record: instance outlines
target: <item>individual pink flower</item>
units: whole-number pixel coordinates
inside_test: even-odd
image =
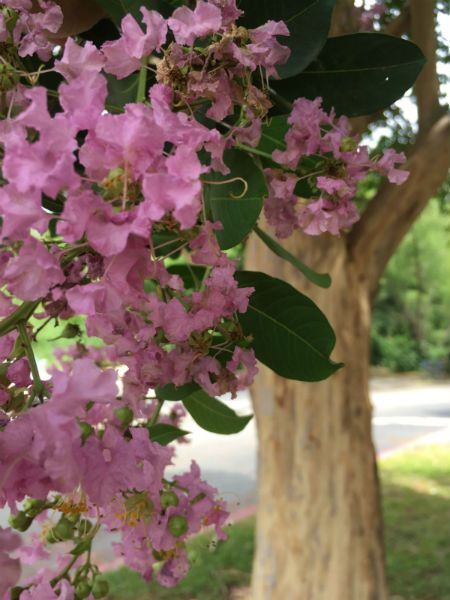
[[[202,186],[199,176],[207,170],[200,162],[192,148],[186,145],[178,148],[175,153],[167,158],[165,172],[151,173],[144,176],[143,189],[145,201],[140,210],[152,220],[156,221],[162,218],[165,213],[172,212],[184,230],[193,226],[197,220],[201,206],[200,197]]]
[[[297,226],[298,197],[293,193],[299,177],[292,173],[287,173],[277,169],[268,169],[264,170],[268,186],[269,194],[264,204],[264,214],[269,224],[274,227],[277,237],[282,238],[289,237]]]
[[[189,569],[189,564],[187,554],[185,549],[179,547],[176,551],[174,556],[165,561],[162,566],[158,571],[156,575],[156,579],[162,586],[170,588],[176,586],[186,575]]]
[[[24,300],[35,300],[46,296],[52,287],[64,283],[64,275],[57,259],[54,255],[50,254],[43,244],[34,238],[28,237],[25,241],[17,257],[13,258],[8,264],[5,270],[4,275],[5,281],[8,285],[12,293]]]
[[[0,188],[0,209],[3,219],[1,230],[2,237],[12,240],[20,240],[25,238],[29,235],[31,227],[42,234],[47,230],[50,216],[42,207],[41,194],[35,189],[30,190],[26,193],[20,193],[11,183]]]
[[[32,533],[31,539],[27,539],[26,545],[22,545],[16,552],[16,556],[20,559],[21,563],[25,565],[31,565],[41,561],[47,560],[51,557],[50,553],[46,551],[42,544],[42,540],[37,533]]]
[[[222,14],[220,9],[212,3],[205,2],[202,0],[198,0],[195,9],[192,10],[185,6],[179,7],[173,12],[172,17],[168,19],[168,24],[174,34],[177,43],[181,44],[192,45],[196,38],[200,38],[219,31],[222,26]]]
[[[13,31],[13,37],[14,41],[19,47],[19,55],[23,57],[36,53],[41,60],[46,61],[50,59],[53,47],[53,44],[47,39],[48,32],[56,33],[62,25],[63,19],[63,14],[61,8],[56,3],[51,1],[39,0],[39,6],[40,10],[36,12],[28,12],[29,8],[27,3],[17,7],[20,11]]]
[[[25,94],[30,103],[15,119],[13,128],[8,134],[4,135],[4,143],[5,155],[3,163],[3,174],[10,182],[14,182],[14,186],[20,193],[25,193],[35,188],[43,192],[51,197],[55,197],[62,189],[74,188],[79,182],[79,178],[76,174],[73,167],[75,159],[74,152],[77,147],[77,143],[74,136],[74,130],[70,128],[69,124],[59,113],[52,119],[47,110],[47,90],[41,86],[26,90]],[[27,140],[27,128],[36,129],[39,134],[39,138],[31,142]]]
[[[209,3],[214,5],[218,7],[221,11],[222,15],[222,23],[224,27],[228,27],[234,23],[244,12],[236,7],[236,0],[209,0]]]
[[[253,349],[245,349],[235,346],[231,360],[227,362],[226,366],[228,370],[236,374],[236,384],[235,391],[246,389],[248,387],[252,384],[254,379],[258,372],[255,355]]]
[[[113,369],[103,370],[96,366],[94,362],[87,357],[73,361],[70,371],[55,371],[52,379],[53,387],[51,402],[60,413],[67,413],[76,415],[82,414],[89,402],[107,404],[115,404],[117,395],[116,374]]]
[[[251,53],[255,64],[264,67],[268,75],[278,78],[277,72],[275,68],[276,65],[284,64],[288,59],[290,55],[290,49],[282,45],[277,41],[276,36],[289,36],[290,34],[288,29],[284,22],[271,20],[263,25],[255,29],[249,31],[250,38],[252,43],[248,44],[247,48]]]
[[[402,164],[406,161],[406,157],[404,153],[398,153],[392,149],[386,149],[381,158],[376,162],[375,169],[381,174],[387,177],[390,182],[399,185],[405,182],[409,175],[408,171],[396,168],[396,165]]]
[[[59,100],[62,107],[68,123],[77,131],[94,128],[100,116],[104,110],[107,93],[107,82],[104,76],[94,71],[87,71],[74,78],[68,83],[62,83],[59,87]]]
[[[23,358],[16,361],[9,366],[7,370],[7,374],[9,381],[19,387],[25,387],[29,386],[32,382],[30,376],[30,367],[27,358]]]
[[[345,199],[340,202],[334,202],[330,200],[321,198],[303,207],[299,215],[299,226],[307,235],[319,235],[323,233],[328,232],[334,235],[339,235],[342,230],[350,228],[355,222],[359,220],[359,214],[355,204],[348,199]]]
[[[20,561],[17,559],[10,558],[9,554],[19,548],[21,541],[20,536],[9,529],[0,528],[0,571],[1,575],[0,582],[0,598],[5,598],[9,590],[16,585],[19,580],[21,572]]]
[[[68,37],[64,45],[64,53],[60,60],[55,61],[54,70],[63,75],[68,82],[76,78],[87,71],[99,73],[104,65],[105,60],[101,52],[95,46],[92,42],[88,41],[82,46],[73,40],[75,39]]]
[[[192,251],[191,258],[193,263],[214,266],[219,264],[226,260],[224,253],[222,253],[218,244],[217,238],[214,232],[222,229],[223,227],[220,222],[213,223],[206,221],[203,225],[200,232],[195,238],[190,241],[189,245]]]
[[[143,21],[146,26],[146,33],[144,33],[138,23],[131,14],[127,14],[122,20],[121,25],[122,36],[118,40],[104,43],[102,47],[102,51],[106,59],[105,70],[110,73],[121,79],[140,69],[142,58],[148,56],[155,50],[159,50],[165,42],[167,33],[167,25],[165,20],[158,12],[142,7],[141,12],[143,16]]]
[[[294,102],[292,111],[287,121],[291,125],[285,137],[287,148],[285,151],[277,150],[273,152],[272,156],[274,161],[292,168],[296,168],[299,160],[302,156],[314,154],[319,150],[321,144],[322,134],[322,127],[331,124],[331,118],[326,112],[321,109],[322,98],[317,98],[313,101],[303,98],[299,98]]]

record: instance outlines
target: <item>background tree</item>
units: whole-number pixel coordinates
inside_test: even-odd
[[[393,371],[409,371],[421,368],[434,375],[442,376],[450,369],[450,325],[448,317],[448,309],[450,302],[450,284],[448,276],[450,262],[449,215],[440,208],[438,203],[432,200],[418,220],[405,237],[389,264],[380,281],[379,291],[373,309],[372,340],[372,364],[386,367]]]
[[[345,362],[345,367],[326,381],[312,384],[287,381],[263,369],[253,393],[259,440],[259,505],[257,523],[257,549],[254,562],[253,597],[259,600],[279,598],[318,600],[382,600],[388,597],[385,577],[381,510],[377,472],[371,432],[371,407],[368,394],[371,314],[380,279],[390,258],[407,232],[445,179],[450,165],[450,116],[441,103],[437,65],[436,3],[430,0],[413,0],[402,4],[401,11],[384,27],[388,33],[408,36],[422,49],[427,58],[427,64],[417,82],[414,92],[418,110],[418,130],[408,149],[409,180],[398,189],[388,185],[382,186],[350,233],[337,239],[327,235],[313,238],[298,234],[287,241],[288,250],[315,270],[329,272],[333,282],[329,291],[307,284],[289,264],[272,255],[254,235],[247,247],[246,266],[285,278],[311,296],[328,317],[337,334],[336,358]],[[352,1],[342,0],[336,4],[332,30],[335,35],[355,31],[357,25]],[[361,132],[381,115],[354,119],[354,129]]]

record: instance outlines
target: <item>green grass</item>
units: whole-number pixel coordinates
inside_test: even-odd
[[[383,502],[387,556],[387,570],[391,593],[399,600],[450,600],[450,447],[433,446],[415,449],[384,460],[380,464],[383,489]],[[155,584],[147,585],[140,576],[122,568],[107,575],[111,588],[110,600],[226,600],[232,588],[249,584],[254,543],[254,519],[249,519],[230,527],[228,541],[214,544],[211,535],[202,535],[191,542],[189,549],[191,569],[187,577],[176,589],[166,590]]]
[[[112,600],[190,600],[194,599],[209,600],[228,599],[229,591],[233,588],[244,586],[249,583],[254,549],[254,519],[251,518],[228,528],[228,540],[216,542],[210,534],[203,534],[191,541],[188,553],[191,567],[189,573],[176,589],[165,589],[155,583],[147,585],[140,576],[124,568],[119,569],[106,575],[110,585],[111,592],[107,599]]]
[[[383,485],[385,532],[385,539],[387,551],[387,570],[391,593],[407,600],[450,600],[450,447],[442,446],[433,446],[413,450],[392,457],[382,462],[381,469]]]

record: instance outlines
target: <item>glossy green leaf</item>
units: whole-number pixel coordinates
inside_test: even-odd
[[[290,37],[278,36],[279,43],[290,47],[291,54],[287,63],[276,68],[281,77],[289,77],[300,73],[318,54],[326,41],[330,25],[332,11],[336,0],[242,0],[238,7],[246,12],[240,21],[247,27],[253,28],[263,24],[269,20],[284,21],[290,32]]]
[[[127,104],[136,101],[136,97],[138,85],[138,73],[134,73],[129,76],[120,80],[109,74],[106,75],[108,90],[107,102],[109,109],[112,112],[120,110]]]
[[[194,392],[198,390],[199,388],[198,384],[192,382],[178,387],[173,384],[168,384],[162,387],[157,387],[155,391],[156,397],[163,400],[174,401],[179,401],[189,396]]]
[[[377,33],[360,33],[328,39],[317,59],[298,75],[279,81],[273,81],[272,86],[276,92],[289,101],[294,101],[298,96],[313,99],[320,95],[323,99],[323,106],[328,110],[334,107],[338,115],[344,114],[350,117],[370,114],[389,106],[398,99],[413,85],[425,62],[423,54],[417,46],[404,39]]]
[[[283,115],[278,115],[270,119],[268,123],[263,125],[261,133],[261,137],[258,149],[270,155],[276,150],[286,150],[286,145],[284,138],[290,127],[287,121],[287,116]]]
[[[288,251],[269,235],[258,227],[255,227],[255,232],[273,253],[290,263],[306,277],[310,281],[316,285],[325,288],[329,288],[331,284],[331,277],[327,274],[318,273],[309,267]]]
[[[164,257],[169,255],[173,258],[176,258],[181,250],[185,243],[178,235],[169,231],[162,231],[160,232],[152,232],[152,238],[153,246],[157,257]]]
[[[196,265],[192,265],[188,263],[187,264],[175,265],[170,266],[168,269],[169,272],[174,275],[178,275],[183,281],[185,288],[190,290],[199,288],[204,277],[205,276],[206,268],[202,266]]]
[[[213,181],[214,184],[204,184],[204,196],[207,213],[212,221],[220,221],[224,228],[217,232],[217,238],[221,249],[227,249],[237,245],[250,233],[257,221],[263,205],[263,197],[267,194],[265,179],[261,170],[256,164],[251,157],[244,153],[236,150],[230,150],[225,153],[225,163],[230,167],[231,173],[225,176],[218,173],[208,173],[205,177],[205,181]],[[229,183],[225,182],[234,179]]]
[[[238,316],[245,334],[253,336],[252,346],[258,359],[278,374],[286,378],[304,381],[317,381],[325,379],[335,372],[341,365],[334,362],[329,358],[335,344],[335,335],[326,317],[310,299],[285,282],[262,273],[241,271],[235,275],[241,287],[255,287],[255,292],[251,295],[247,312]]]
[[[153,425],[148,427],[149,436],[152,441],[164,446],[167,445],[173,441],[190,433],[190,432],[180,429],[170,424],[162,423],[157,423]]]
[[[183,400],[183,404],[196,423],[205,430],[220,434],[230,434],[237,433],[244,429],[247,424],[251,419],[253,415],[239,416],[231,409],[227,405],[212,397],[202,390],[199,390]]]

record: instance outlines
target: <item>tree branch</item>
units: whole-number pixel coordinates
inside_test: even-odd
[[[398,36],[402,36],[410,30],[410,21],[411,17],[410,6],[406,5],[402,10],[399,15],[390,21],[386,26],[382,32],[389,35]]]
[[[421,48],[427,60],[426,64],[416,81],[415,88],[419,119],[419,136],[423,135],[444,112],[439,102],[439,83],[436,66],[437,61],[436,50],[437,45],[435,27],[435,2],[431,0],[410,0],[411,40]]]
[[[360,265],[368,280],[371,297],[375,295],[379,279],[388,261],[409,229],[422,211],[431,197],[435,194],[447,176],[450,168],[450,115],[445,115],[429,130],[428,134],[418,141],[405,167],[410,173],[408,180],[399,188],[386,184],[371,202],[365,212],[348,237],[349,249],[356,263]]]

